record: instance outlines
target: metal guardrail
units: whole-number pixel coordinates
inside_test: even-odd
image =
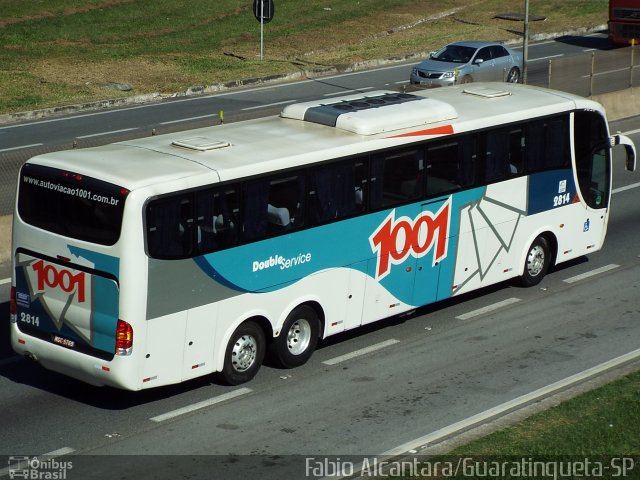
[[[635,87],[640,85],[640,59],[635,46],[610,50],[593,50],[581,55],[557,57],[546,59],[546,72],[544,81],[538,75],[534,76],[535,84],[588,97]],[[529,72],[529,83],[532,83],[531,74]]]

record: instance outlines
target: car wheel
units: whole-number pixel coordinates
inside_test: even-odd
[[[509,72],[507,76],[506,81],[509,83],[519,83],[520,79],[520,71],[517,67],[513,67]]]
[[[461,84],[465,84],[472,83],[473,81],[472,77],[469,75],[465,75],[461,80],[460,82]]]

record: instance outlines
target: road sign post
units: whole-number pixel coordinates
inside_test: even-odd
[[[262,61],[264,57],[264,24],[269,22],[273,19],[274,11],[274,4],[273,0],[254,0],[253,5],[253,10],[255,18],[260,22],[260,60]]]

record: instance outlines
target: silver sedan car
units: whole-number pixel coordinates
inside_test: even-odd
[[[439,86],[445,86],[476,81],[503,81],[515,83],[520,82],[523,65],[522,54],[495,42],[465,41],[450,44],[438,51],[431,54],[430,58],[413,67],[410,77],[410,83],[434,87]]]

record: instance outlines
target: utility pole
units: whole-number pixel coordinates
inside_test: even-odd
[[[525,0],[524,30],[523,51],[523,83],[527,85],[528,56],[529,34],[529,0]]]

